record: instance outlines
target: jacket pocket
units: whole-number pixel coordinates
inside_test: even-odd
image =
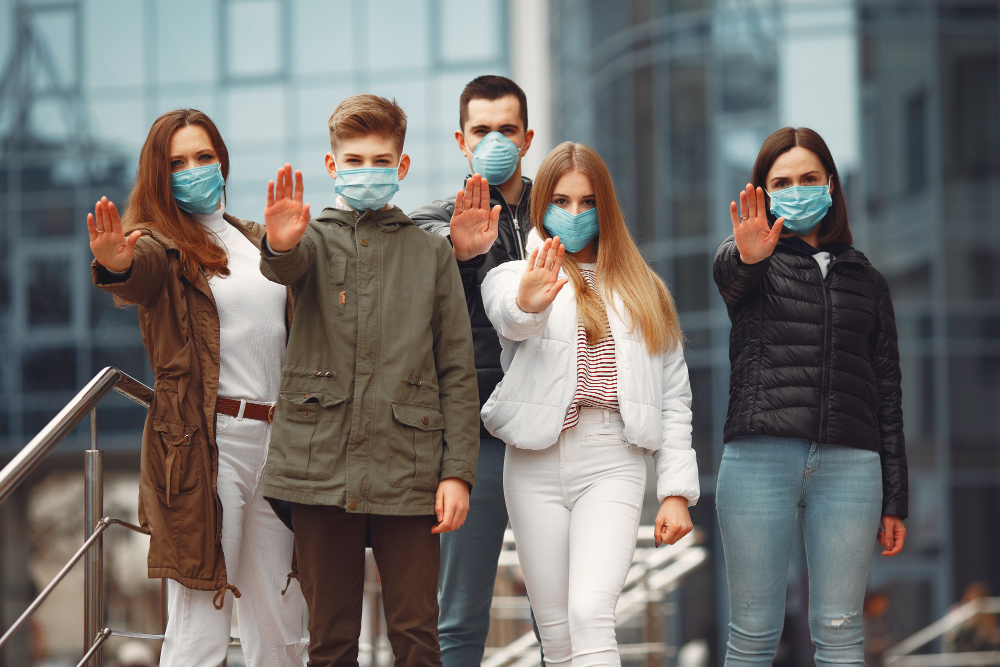
[[[345,408],[345,398],[325,393],[306,393],[299,394],[281,393],[276,407],[275,418],[284,432],[280,447],[285,456],[283,476],[292,479],[315,481],[327,480],[333,477],[337,458],[341,444],[340,434]]]
[[[202,487],[203,465],[198,447],[193,444],[193,436],[199,427],[181,422],[154,420],[153,427],[161,444],[162,466],[163,474],[154,476],[156,488],[165,495],[167,504],[170,507],[172,497],[189,495]]]
[[[392,402],[394,420],[388,454],[387,470],[390,487],[409,488],[420,491],[435,491],[439,482],[443,448],[444,416],[436,406],[412,403]]]

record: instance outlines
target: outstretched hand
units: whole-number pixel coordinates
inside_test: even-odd
[[[298,244],[305,232],[310,218],[309,204],[303,204],[303,185],[301,171],[294,171],[294,188],[291,164],[287,164],[278,170],[275,181],[269,181],[267,187],[267,200],[264,214],[268,247],[277,252],[286,252],[293,249]]]
[[[123,272],[129,269],[133,259],[135,245],[142,233],[136,230],[126,237],[123,232],[120,216],[114,204],[105,197],[96,203],[94,214],[88,214],[87,221],[91,250],[99,264],[112,271]]]
[[[769,226],[766,214],[766,207],[763,188],[757,187],[755,191],[751,184],[747,184],[746,189],[740,193],[740,210],[744,214],[743,218],[738,214],[736,202],[731,202],[730,209],[734,236],[741,260],[746,264],[755,264],[769,257],[778,243],[785,218],[778,218],[773,227]]]
[[[534,313],[543,311],[552,303],[563,286],[568,282],[568,278],[559,278],[559,273],[566,250],[558,236],[545,240],[541,248],[534,248],[527,261],[527,267],[521,279],[517,297],[517,305],[523,312]]]
[[[491,208],[488,180],[477,173],[466,181],[465,189],[457,192],[455,203],[455,208],[450,223],[450,235],[457,261],[468,261],[489,251],[498,236],[498,224],[501,206],[497,205]]]

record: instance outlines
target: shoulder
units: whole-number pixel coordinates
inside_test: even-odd
[[[225,220],[248,236],[251,237],[259,242],[264,236],[266,228],[262,225],[253,221],[238,218],[227,213],[223,216]]]
[[[454,200],[440,199],[425,204],[419,205],[410,212],[408,217],[417,225],[426,221],[449,222],[452,216],[454,209]]]

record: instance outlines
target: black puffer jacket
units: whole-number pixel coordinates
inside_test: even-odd
[[[861,252],[848,245],[822,247],[834,257],[825,280],[812,254],[818,252],[799,238],[781,239],[771,257],[751,266],[742,262],[732,236],[721,245],[714,260],[713,274],[731,318],[730,352],[731,370],[729,407],[724,436],[726,442],[743,435],[771,435],[878,451],[881,457],[883,484],[883,515],[907,516],[908,484],[902,414],[899,357],[893,307],[885,278],[875,269]]]
[[[484,404],[503,377],[500,361],[501,347],[498,336],[484,310],[481,293],[481,284],[490,270],[502,263],[526,258],[524,248],[531,223],[529,203],[532,180],[523,177],[523,189],[519,203],[515,206],[508,205],[496,187],[490,186],[491,206],[501,205],[497,239],[488,253],[468,262],[459,262],[472,328],[480,403],[480,407]],[[450,231],[449,223],[454,209],[454,197],[419,206],[409,213],[409,217],[419,228],[448,237]],[[481,437],[492,437],[481,423]]]

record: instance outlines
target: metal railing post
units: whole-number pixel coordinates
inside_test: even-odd
[[[99,634],[104,630],[103,569],[103,536],[99,538],[88,550],[85,559],[84,626],[84,652],[90,650]],[[103,517],[103,452],[97,449],[96,408],[92,408],[90,417],[91,433],[91,448],[85,452],[85,536],[89,538]],[[98,649],[87,663],[87,667],[103,667],[103,650]]]

